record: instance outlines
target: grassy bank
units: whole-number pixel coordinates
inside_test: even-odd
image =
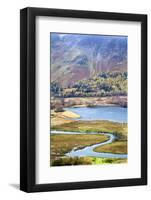
[[[52,129],[64,131],[81,132],[88,132],[86,133],[94,132],[111,133],[113,133],[118,136],[118,140],[126,140],[127,138],[127,124],[125,123],[119,123],[108,121],[95,120],[93,121],[80,121],[76,120],[78,121],[74,121],[60,125],[59,124],[57,125],[52,126]]]
[[[111,164],[126,163],[127,161],[127,159],[115,158],[91,158],[92,160],[92,164]]]
[[[104,135],[96,134],[75,134],[68,134],[70,135],[64,134],[53,134],[51,135],[50,136],[50,142],[51,162],[52,162],[58,158],[64,156],[64,154],[70,151],[74,148],[81,149],[79,148],[83,148],[86,146],[92,145],[94,144],[103,142],[108,140],[108,137]]]
[[[104,164],[113,164],[126,163],[127,161],[127,159],[110,158],[102,158],[86,157],[74,157],[76,158],[68,157],[62,157],[64,158],[59,158],[52,161],[52,166],[60,166],[77,165],[95,165],[99,164],[97,165]]]
[[[123,154],[127,154],[127,141],[116,141],[110,144],[108,144],[98,147],[97,147],[93,150],[96,152],[112,153]]]

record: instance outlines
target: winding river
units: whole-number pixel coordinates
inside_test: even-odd
[[[83,149],[77,149],[75,148],[73,149],[69,152],[65,154],[66,156],[73,157],[83,157],[87,156],[90,157],[107,158],[127,158],[127,154],[120,154],[108,153],[104,153],[96,152],[93,150],[97,147],[99,147],[103,145],[111,143],[115,140],[115,136],[113,134],[109,133],[100,133],[99,134],[106,135],[110,138],[107,141],[96,144],[82,148]],[[51,131],[51,134],[88,134],[88,133],[74,132],[57,131]],[[98,133],[89,133],[90,134],[98,134]]]
[[[103,106],[99,107],[94,107],[90,108],[86,107],[77,108],[66,108],[66,110],[69,110],[76,113],[80,115],[80,119],[79,117],[78,120],[106,120],[118,122],[123,123],[127,123],[127,108],[125,108],[117,106]],[[89,157],[108,158],[127,158],[127,154],[121,154],[97,152],[94,151],[95,148],[98,147],[108,144],[112,143],[116,138],[115,138],[114,134],[108,133],[100,133],[99,134],[106,135],[107,135],[109,139],[107,141],[96,144],[79,149],[74,148],[69,152],[65,154],[66,156],[73,157],[83,157],[87,156]],[[98,133],[89,133],[74,132],[56,131],[54,130],[50,132],[53,134],[98,134]]]

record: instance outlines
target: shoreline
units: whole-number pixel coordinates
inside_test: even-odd
[[[60,125],[62,124],[74,122],[76,118],[77,119],[80,118],[80,115],[76,114],[75,112],[63,110],[64,111],[57,112],[53,110],[51,110],[51,116],[50,114],[51,122],[52,127],[56,125]]]
[[[81,116],[81,115],[71,110],[68,110],[68,108],[80,108],[84,108],[86,106],[81,106],[77,105],[76,107],[75,106],[69,107],[65,107],[60,111],[51,110],[51,126],[52,124],[51,128],[52,128],[57,125],[65,124],[73,122],[81,121],[85,122],[89,122],[88,123],[92,121],[95,122],[99,121],[104,121],[105,123],[105,121],[115,123],[123,124],[127,124],[127,122],[120,122],[112,120],[104,120],[100,119],[100,120],[99,119],[89,120],[90,119],[84,120],[80,120]],[[98,107],[120,107],[117,105],[113,105],[107,106],[109,105],[105,106],[104,105],[100,106],[94,106],[91,108]]]
[[[76,105],[68,107],[64,107],[65,109],[68,108],[80,108],[87,107],[91,108],[92,106],[92,108],[99,107],[124,107],[116,104],[102,104],[100,105],[89,106],[85,105]]]
[[[107,97],[76,97],[62,98],[58,98],[52,97],[51,100],[51,108],[52,110],[55,109],[57,110],[69,107],[87,107],[104,106],[116,106],[127,107],[127,96],[111,96]]]

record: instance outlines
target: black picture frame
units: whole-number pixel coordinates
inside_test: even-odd
[[[147,15],[139,14],[131,14],[119,13],[103,12],[85,11],[56,9],[40,8],[35,8],[29,7],[21,10],[20,13],[20,190],[27,192],[40,192],[49,191],[81,189],[115,187],[127,186],[140,185],[147,185]],[[37,16],[49,16],[60,17],[77,18],[92,19],[115,20],[137,22],[141,22],[141,91],[141,156],[141,178],[124,179],[116,180],[107,180],[80,182],[61,183],[45,184],[36,184],[35,179],[36,169],[35,156],[36,152],[35,148],[36,144],[35,141],[36,133],[35,124],[36,126],[35,115],[36,108],[35,105],[36,99],[35,90],[36,86],[35,82],[36,78],[35,71],[36,73],[35,56],[35,20]]]

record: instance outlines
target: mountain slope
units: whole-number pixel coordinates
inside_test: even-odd
[[[108,36],[92,35],[70,34],[66,34],[50,33],[51,60],[51,80],[59,83],[64,87],[70,86],[74,85],[77,81],[85,79],[92,77],[98,73],[103,72],[112,72],[117,71],[122,72],[127,71],[127,36]]]

